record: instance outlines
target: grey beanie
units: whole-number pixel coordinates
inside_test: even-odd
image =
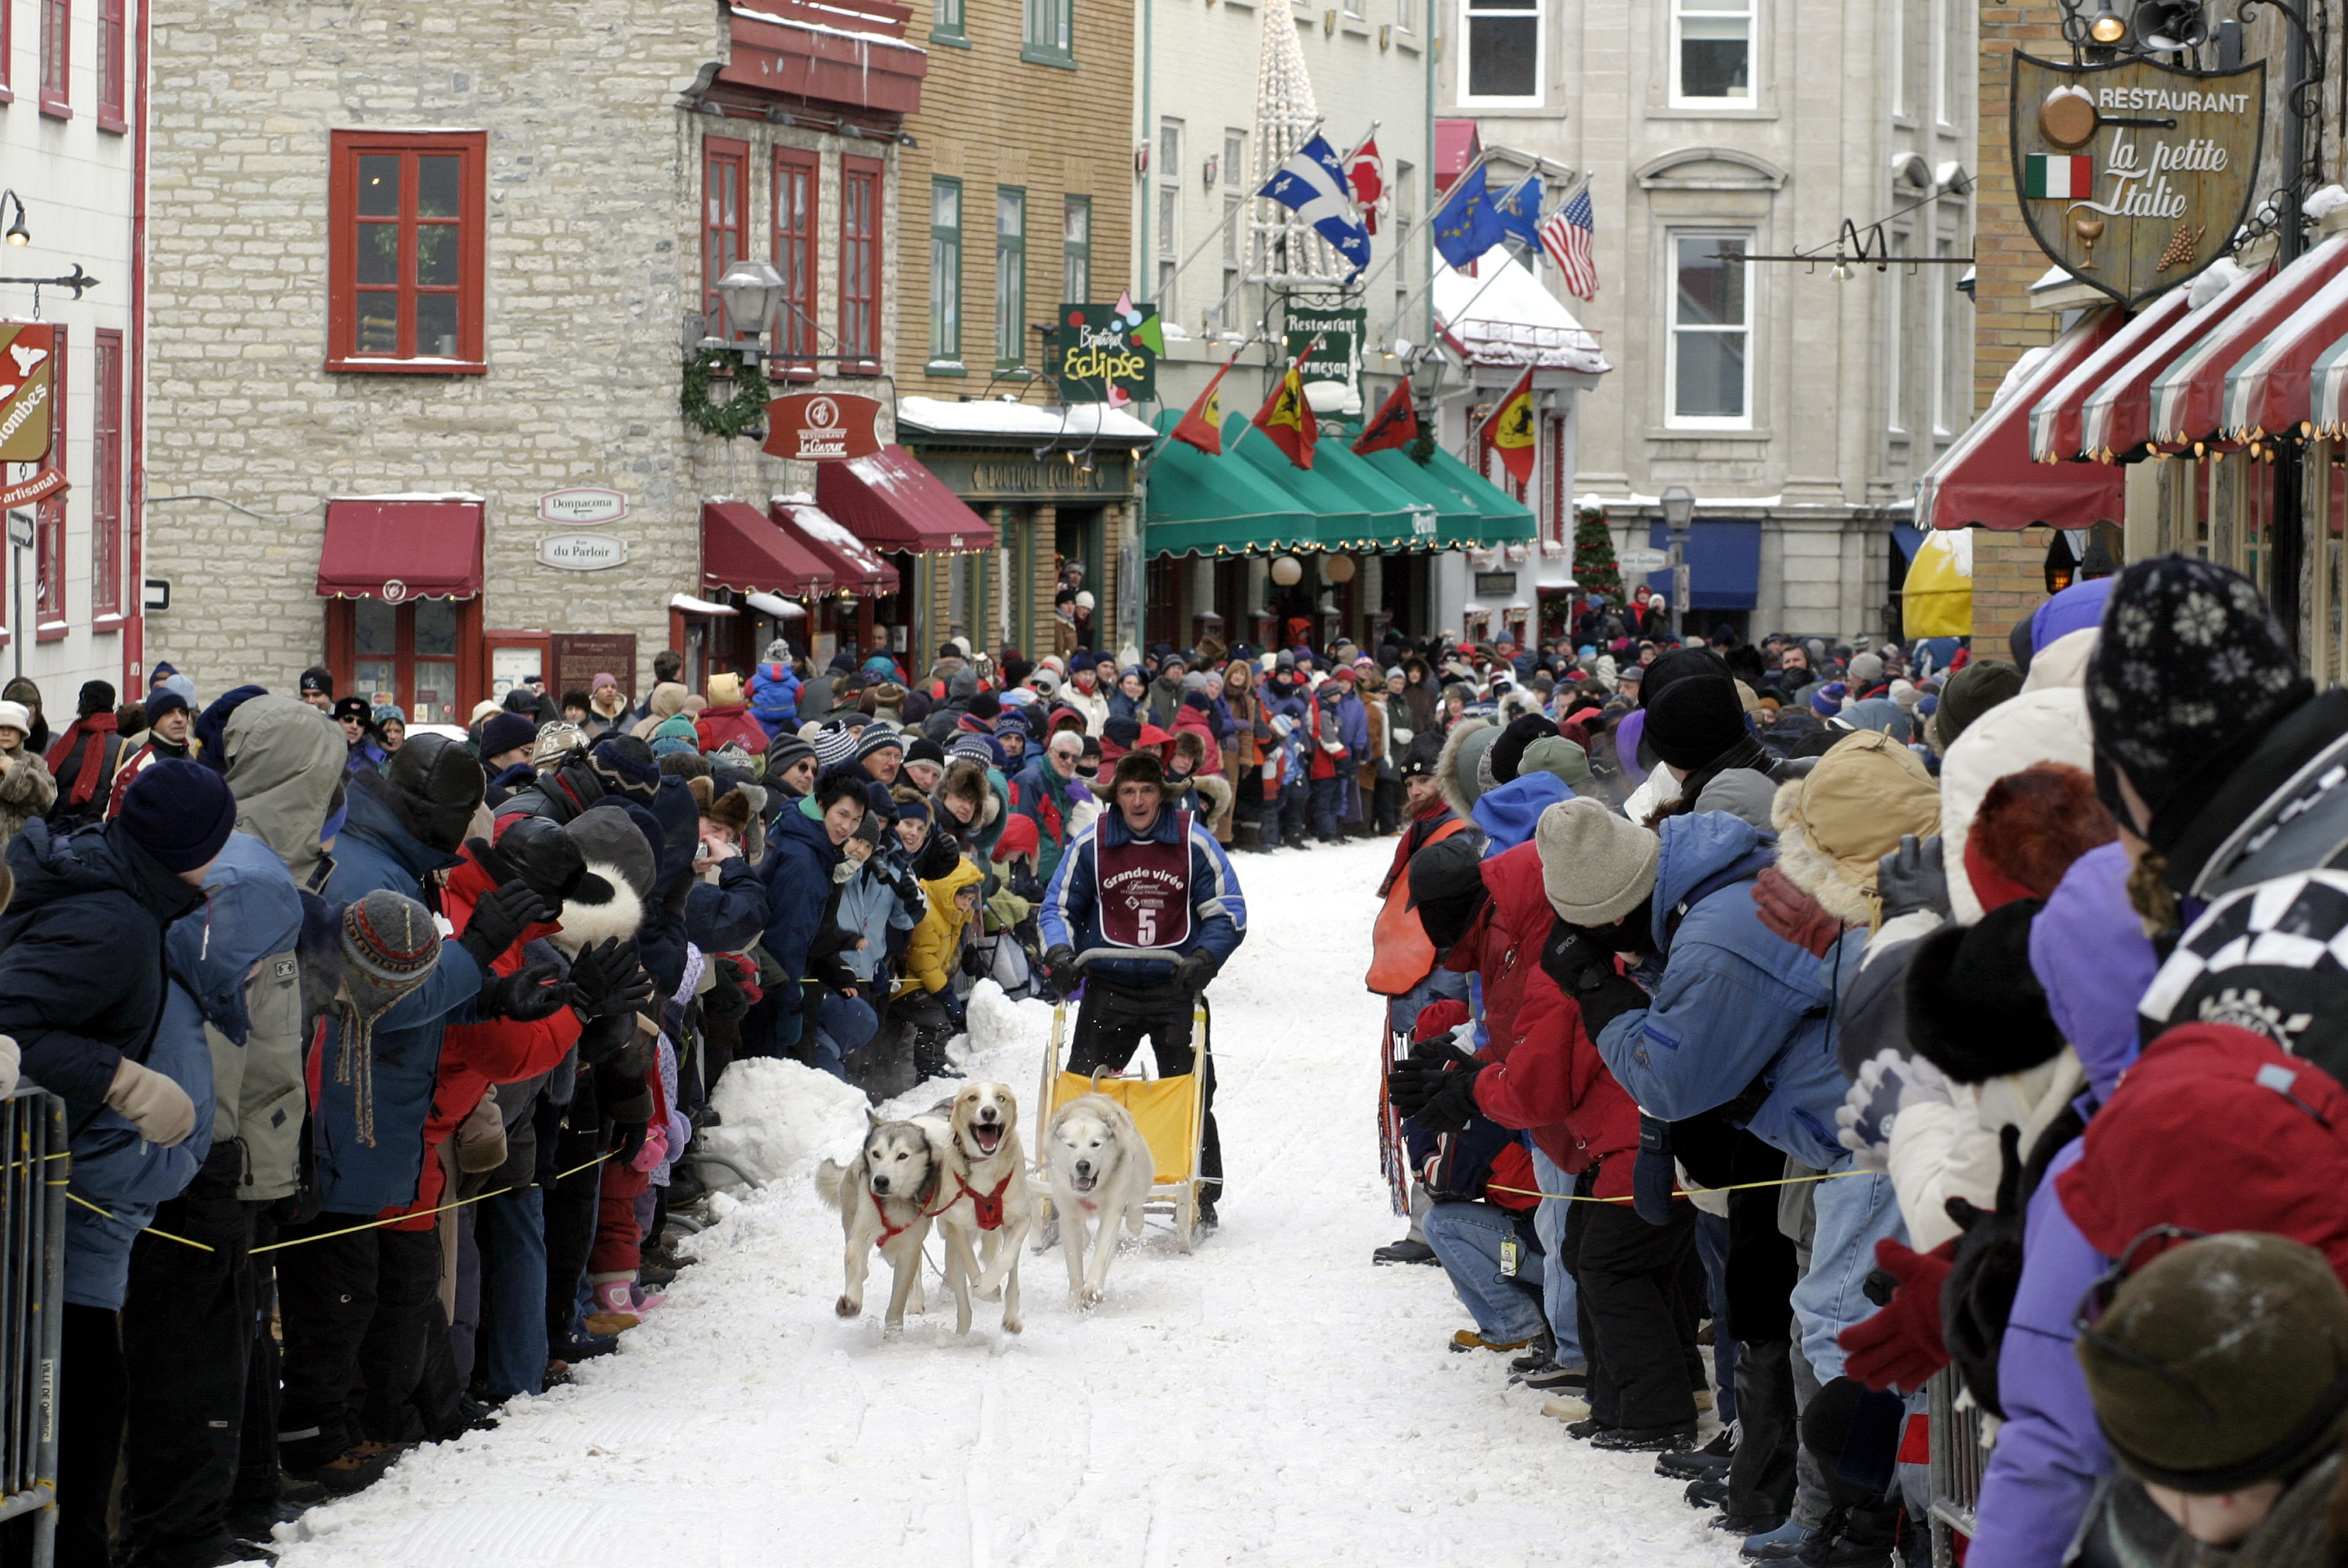
[[[1660,852],[1660,838],[1591,798],[1580,797],[1551,805],[1540,816],[1535,831],[1545,893],[1558,917],[1574,925],[1595,926],[1612,923],[1631,913],[1652,895]]]

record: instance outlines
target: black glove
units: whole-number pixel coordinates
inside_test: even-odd
[[[595,1067],[612,1059],[633,1042],[638,1032],[636,1015],[623,1013],[592,1019],[583,1025],[576,1047],[582,1066]]]
[[[1045,953],[1041,962],[1055,991],[1063,995],[1069,994],[1080,981],[1081,974],[1075,951],[1069,944],[1062,944],[1054,946]]]
[[[476,1006],[482,1018],[530,1022],[544,1019],[571,1003],[573,994],[558,964],[542,963],[528,965],[510,976],[488,971]]]
[[[1897,850],[1879,858],[1878,888],[1885,921],[1926,909],[1947,918],[1952,911],[1943,861],[1943,841],[1938,834],[1921,841],[1910,833],[1901,837]]]
[[[597,946],[583,947],[572,960],[569,979],[576,994],[573,1002],[583,1022],[634,1012],[651,1001],[655,991],[652,982],[640,965],[634,942],[613,938]]]
[[[1640,1119],[1640,1141],[1632,1177],[1633,1210],[1645,1222],[1661,1227],[1671,1222],[1675,1174],[1670,1123],[1641,1112]]]
[[[1414,1046],[1407,1059],[1409,1065],[1421,1071],[1440,1072],[1446,1066],[1461,1067],[1476,1065],[1477,1057],[1447,1039],[1424,1041]]]
[[[1179,960],[1175,968],[1173,979],[1177,986],[1193,994],[1202,991],[1213,978],[1220,965],[1212,954],[1197,950]]]
[[[613,1161],[621,1166],[629,1165],[642,1150],[646,1140],[649,1124],[647,1120],[627,1120],[613,1123],[613,1133],[616,1140]]]
[[[1478,1113],[1473,1085],[1487,1064],[1472,1062],[1467,1066],[1423,1077],[1431,1091],[1416,1112],[1405,1112],[1423,1131],[1440,1133],[1462,1132]]]
[[[1949,1217],[1963,1228],[1941,1294],[1944,1342],[1961,1378],[1980,1406],[2004,1419],[1999,1387],[1999,1357],[2022,1271],[2024,1206],[2021,1190],[2024,1167],[2019,1151],[2020,1130],[2011,1124],[2000,1131],[2002,1171],[1993,1210],[1982,1211],[1962,1197],[1949,1197],[1944,1205]]]
[[[1646,992],[1633,981],[1615,971],[1612,953],[1581,929],[1560,921],[1553,927],[1540,954],[1541,968],[1579,1007],[1585,1030],[1594,1041],[1605,1026],[1622,1013],[1646,1008],[1651,1003]]]
[[[499,886],[479,901],[458,941],[486,973],[495,960],[503,954],[530,925],[554,920],[559,912],[525,882],[516,878]]]
[[[965,947],[958,965],[960,973],[974,980],[988,977],[993,974],[992,963],[989,955],[973,944]]]
[[[721,1023],[737,1019],[746,1015],[750,1005],[733,960],[721,954],[714,960],[712,987],[700,998],[704,1022]]]
[[[1388,1073],[1388,1098],[1401,1116],[1415,1118],[1437,1098],[1450,1079],[1462,1077],[1471,1078],[1485,1065],[1449,1047],[1426,1055],[1416,1054],[1393,1065]]]

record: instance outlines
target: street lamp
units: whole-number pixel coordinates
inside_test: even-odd
[[[5,233],[5,242],[9,246],[21,248],[29,244],[31,237],[27,224],[26,210],[22,199],[11,189],[0,191],[0,214],[5,214],[10,202],[14,202],[15,214],[14,221],[7,225]]]
[[[726,330],[726,346],[740,349],[749,364],[757,364],[767,325],[778,310],[787,289],[783,278],[770,263],[744,258],[732,263],[713,286],[719,296],[722,315]]]
[[[2089,36],[2097,44],[2108,46],[2116,45],[2127,36],[2127,23],[2113,10],[2108,0],[2104,0],[2097,13],[2089,25]]]
[[[1663,490],[1658,502],[1668,530],[1669,566],[1673,581],[1671,621],[1674,639],[1682,637],[1689,595],[1689,572],[1685,558],[1685,549],[1696,503],[1694,496],[1685,486],[1674,484]]]

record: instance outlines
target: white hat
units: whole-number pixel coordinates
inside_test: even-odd
[[[0,701],[0,727],[15,728],[21,735],[29,737],[33,727],[29,707],[23,704],[12,701]]]
[[[1094,594],[1088,591],[1079,591],[1075,597],[1075,603],[1077,608],[1086,611],[1095,610],[1097,602]]]

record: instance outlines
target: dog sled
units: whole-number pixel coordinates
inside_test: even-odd
[[[1193,998],[1193,1062],[1190,1073],[1147,1078],[1102,1075],[1098,1079],[1062,1068],[1069,1040],[1067,1001],[1056,1002],[1051,1038],[1041,1067],[1033,1150],[1039,1161],[1045,1157],[1050,1123],[1062,1106],[1096,1091],[1126,1107],[1149,1146],[1155,1168],[1148,1202],[1149,1209],[1170,1212],[1178,1247],[1184,1254],[1192,1252],[1198,1231],[1205,1105],[1204,1087],[1210,1051],[1210,1017],[1203,997]],[[1040,1174],[1029,1177],[1047,1216],[1050,1212],[1049,1182]],[[1173,950],[1119,949],[1117,956],[1179,957]]]

